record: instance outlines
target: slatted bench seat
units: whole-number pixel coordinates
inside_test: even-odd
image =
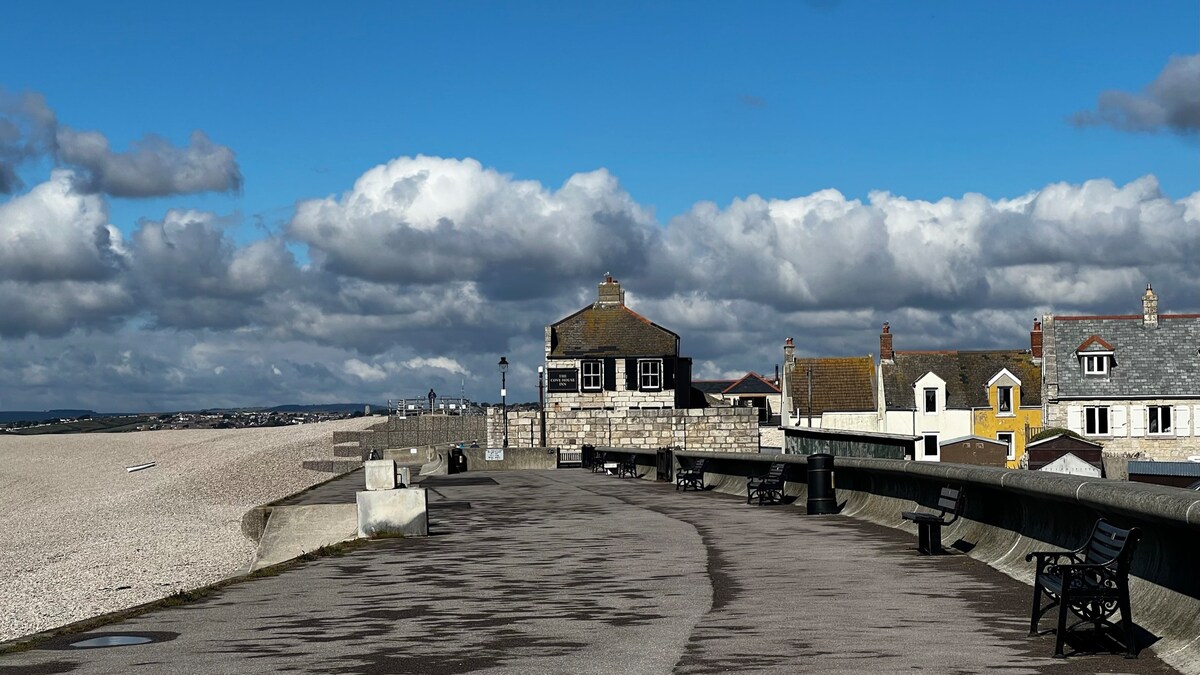
[[[902,512],[902,519],[914,521],[918,528],[918,550],[921,554],[930,555],[936,555],[944,552],[941,545],[941,527],[950,525],[958,519],[962,508],[963,496],[961,489],[946,487],[941,490],[937,506],[938,513],[916,512]]]
[[[1136,658],[1137,654],[1130,605],[1128,578],[1132,557],[1141,535],[1139,528],[1121,529],[1100,518],[1094,526],[1088,541],[1081,547],[1072,551],[1034,552],[1026,555],[1026,561],[1037,559],[1029,635],[1037,635],[1041,617],[1055,606],[1059,607],[1054,657],[1064,657],[1063,647],[1067,632],[1083,624],[1092,623],[1097,639],[1105,628],[1117,629],[1111,618],[1120,610],[1127,658]],[[1067,612],[1075,614],[1080,620],[1067,627]],[[1051,601],[1041,607],[1042,594]]]
[[[782,501],[784,486],[784,472],[786,467],[785,463],[772,463],[766,476],[747,478],[747,505],[757,496],[759,505],[766,503],[778,503]]]
[[[681,487],[685,491],[690,487],[695,490],[703,490],[703,485],[705,466],[708,458],[698,458],[693,461],[692,465],[688,468],[681,468],[676,474],[676,490],[678,491]]]

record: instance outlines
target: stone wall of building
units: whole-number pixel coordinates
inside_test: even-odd
[[[759,428],[756,409],[729,408],[685,409],[563,410],[546,410],[547,446],[571,448],[589,444],[597,446],[651,448],[670,446],[686,449],[725,452],[759,452]],[[510,412],[508,416],[509,447],[533,447],[540,442],[540,427],[537,412]],[[488,447],[500,447],[503,442],[503,424],[500,410],[492,407],[487,414]]]
[[[615,361],[615,390],[607,390],[587,392],[546,392],[546,405],[548,410],[558,409],[562,410],[596,408],[671,407],[675,406],[675,392],[674,388],[655,391],[626,390],[626,360],[618,357]],[[581,373],[581,359],[547,359],[547,369],[569,368]]]

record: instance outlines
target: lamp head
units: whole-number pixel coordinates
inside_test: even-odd
[[[508,366],[508,362],[506,357],[502,356],[499,361],[498,367],[501,373],[506,373]]]

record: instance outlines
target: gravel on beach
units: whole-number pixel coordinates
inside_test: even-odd
[[[381,420],[375,416],[322,423],[257,429],[156,431],[129,433],[28,436],[0,435],[0,627],[1,642],[213,583],[245,570],[253,556],[256,545],[241,533],[241,519],[250,508],[285,497],[333,476],[300,467],[303,460],[332,459],[333,431],[366,429]],[[125,467],[156,461],[154,468],[128,473]]]

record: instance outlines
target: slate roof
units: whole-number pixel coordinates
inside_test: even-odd
[[[656,324],[623,305],[602,305],[598,303],[587,307],[551,325],[551,358],[604,357],[645,357],[678,356],[679,335]]]
[[[1200,315],[1159,315],[1158,328],[1144,326],[1140,315],[1119,317],[1054,317],[1051,326],[1056,347],[1054,355],[1058,382],[1058,398],[1099,398],[1200,397]],[[1084,376],[1073,346],[1080,345],[1094,334],[1113,346],[1114,361],[1107,375]]]
[[[730,386],[736,382],[736,380],[693,380],[692,386],[704,393],[718,395],[722,393]]]
[[[1002,369],[1007,369],[1021,381],[1021,406],[1034,407],[1041,405],[1041,367],[1033,363],[1030,353],[1024,350],[895,352],[894,363],[882,363],[882,376],[887,410],[912,410],[915,405],[913,384],[930,371],[946,382],[946,407],[952,409],[988,408],[986,383]]]
[[[796,358],[794,365],[785,365],[792,370],[786,375],[791,405],[803,415],[809,414],[807,370],[812,367],[812,415],[816,416],[828,412],[867,412],[876,410],[875,396],[876,388],[874,361],[870,356],[857,357]]]
[[[756,373],[750,372],[724,390],[724,394],[735,395],[766,394],[776,394],[780,393],[780,389]]]

